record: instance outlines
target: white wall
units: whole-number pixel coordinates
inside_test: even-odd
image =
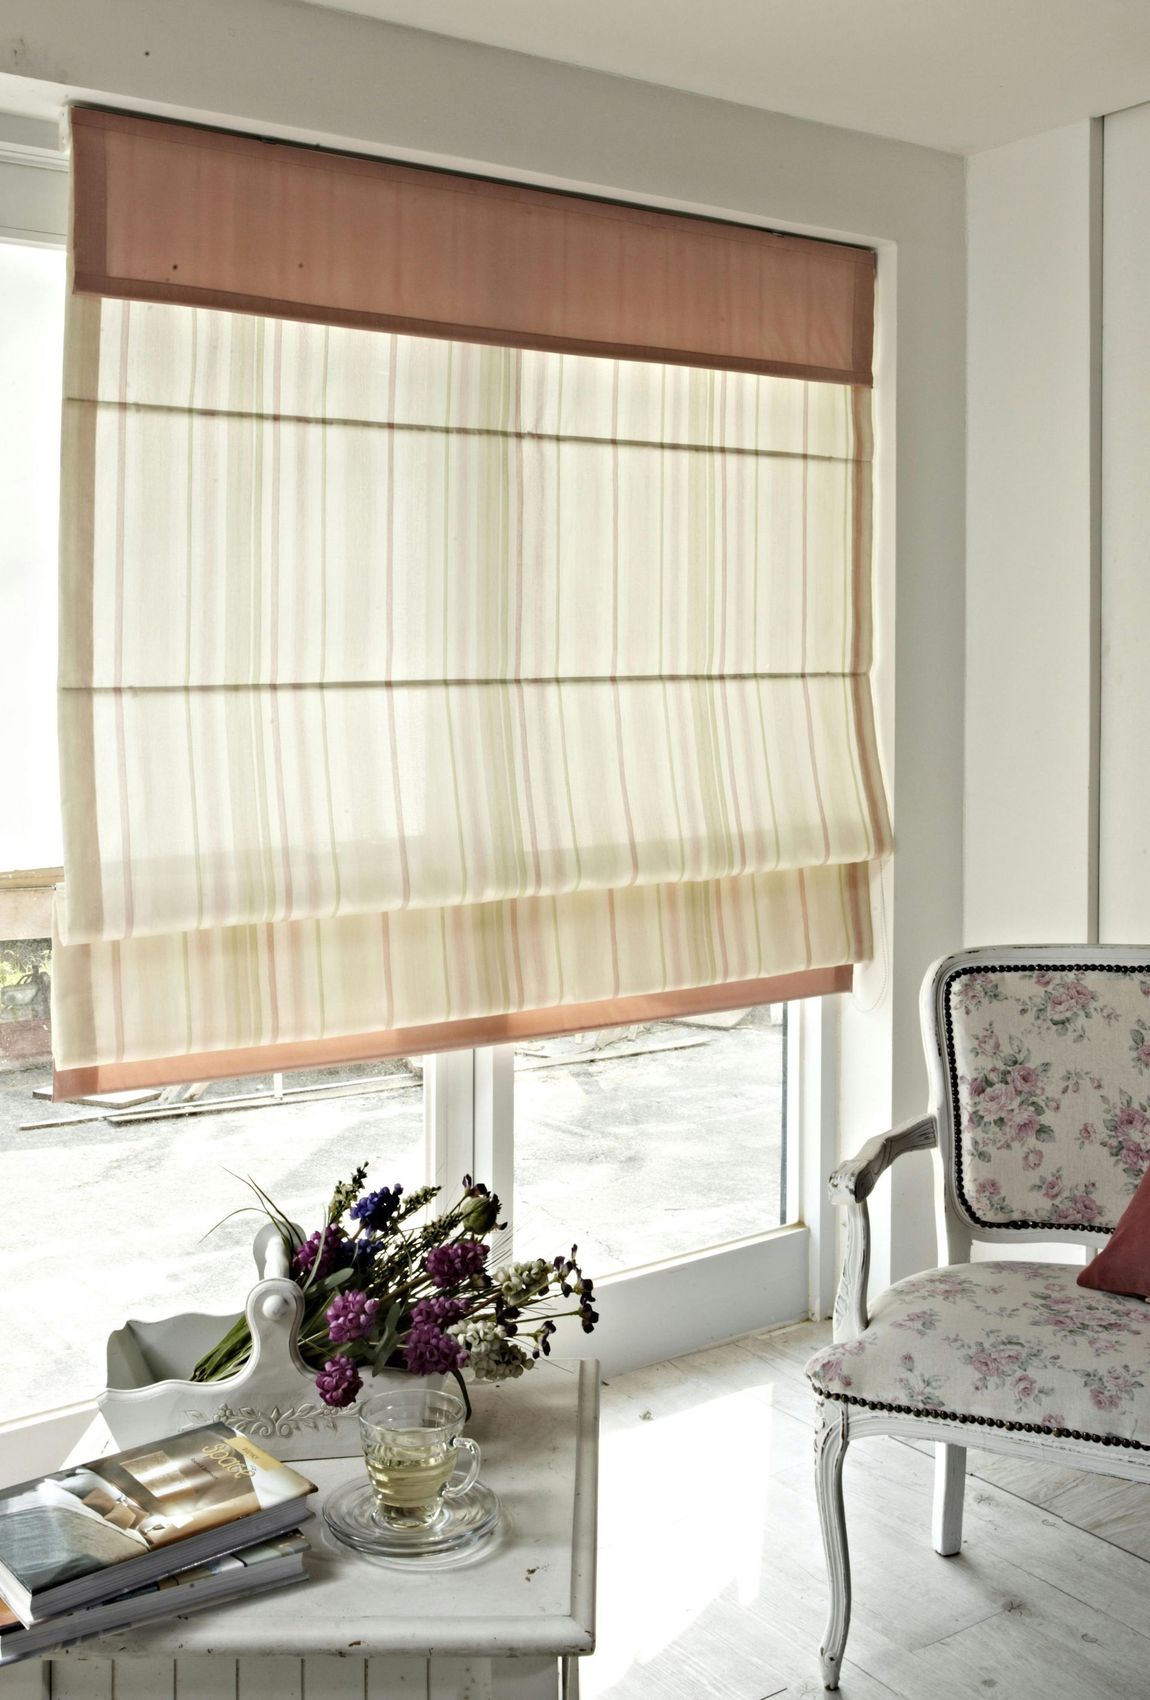
[[[966,943],[1085,942],[1097,937],[1098,469],[1101,176],[1101,126],[1085,122],[975,156],[968,163],[968,265],[965,871],[964,916]]]
[[[1108,117],[1105,123],[1105,179],[1103,405],[1102,649],[1100,849],[1100,937],[1104,940],[1150,944],[1150,433],[1150,104]]]
[[[844,1014],[843,1142],[848,1145],[922,1108],[926,1095],[916,1012],[918,987],[929,960],[961,942],[964,444],[963,163],[953,156],[328,11],[265,0],[90,0],[81,8],[71,0],[0,0],[0,35],[8,22],[21,43],[10,73],[0,77],[0,105],[51,117],[67,92],[116,104],[543,182],[809,232],[861,238],[879,247],[880,448],[887,472],[879,491],[880,703],[884,757],[894,794],[898,854],[887,880],[880,957]],[[933,1256],[929,1166],[918,1157],[901,1166],[888,1212],[879,1202],[876,1278],[919,1266]]]
[[[1150,942],[1150,800],[1146,756],[1150,709],[1150,202],[1150,105],[974,157],[969,167],[967,710],[965,917],[968,942]]]

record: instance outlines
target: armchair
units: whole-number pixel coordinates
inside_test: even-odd
[[[834,1311],[833,1344],[818,1351],[805,1368],[818,1399],[816,1485],[832,1603],[821,1653],[824,1686],[836,1689],[849,1626],[852,1593],[841,1474],[848,1444],[876,1433],[936,1441],[933,1546],[944,1557],[959,1552],[968,1445],[1150,1483],[1150,1303],[1077,1287],[1078,1265],[1045,1261],[971,1261],[972,1244],[1067,1241],[1094,1249],[1112,1231],[1150,1162],[1150,948],[1094,946],[971,950],[945,959],[928,972],[921,999],[922,1027],[931,1087],[931,1113],[875,1139],[830,1176],[831,1198],[846,1211],[846,1257]],[[867,1199],[883,1172],[905,1152],[935,1150],[940,1266],[896,1282],[868,1310],[869,1228]]]

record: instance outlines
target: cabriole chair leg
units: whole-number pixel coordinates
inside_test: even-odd
[[[830,1611],[820,1655],[824,1686],[831,1690],[838,1689],[840,1669],[849,1627],[851,1602],[850,1569],[842,1485],[843,1466],[848,1440],[848,1407],[839,1401],[821,1399],[815,1441],[816,1490],[830,1590]]]
[[[932,1529],[932,1538],[935,1551],[943,1556],[954,1556],[961,1550],[966,1460],[966,1447],[937,1442],[935,1450],[935,1478]]]

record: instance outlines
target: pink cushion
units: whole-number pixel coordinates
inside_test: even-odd
[[[1128,1296],[1150,1297],[1150,1168],[1148,1168],[1104,1249],[1080,1272],[1076,1280],[1080,1286]]]

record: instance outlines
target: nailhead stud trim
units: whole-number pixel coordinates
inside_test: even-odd
[[[950,1091],[955,1185],[958,1201],[972,1222],[983,1228],[1109,1234],[1113,1232],[1113,1224],[1066,1222],[1031,1219],[989,1220],[979,1215],[964,1190],[962,1135],[958,1076],[952,1014],[952,989],[961,978],[978,975],[1004,975],[1039,972],[1062,973],[1150,974],[1150,964],[1084,963],[1056,963],[1044,962],[969,966],[955,970],[944,982],[942,995],[948,1081]]]
[[[954,1422],[1074,1440],[1109,1446],[1118,1446],[1137,1451],[1150,1452],[1150,1444],[1114,1435],[1105,1435],[966,1413],[925,1409],[865,1399],[857,1396],[834,1392],[820,1387],[812,1379],[812,1386],[820,1396],[845,1404],[920,1419]]]

